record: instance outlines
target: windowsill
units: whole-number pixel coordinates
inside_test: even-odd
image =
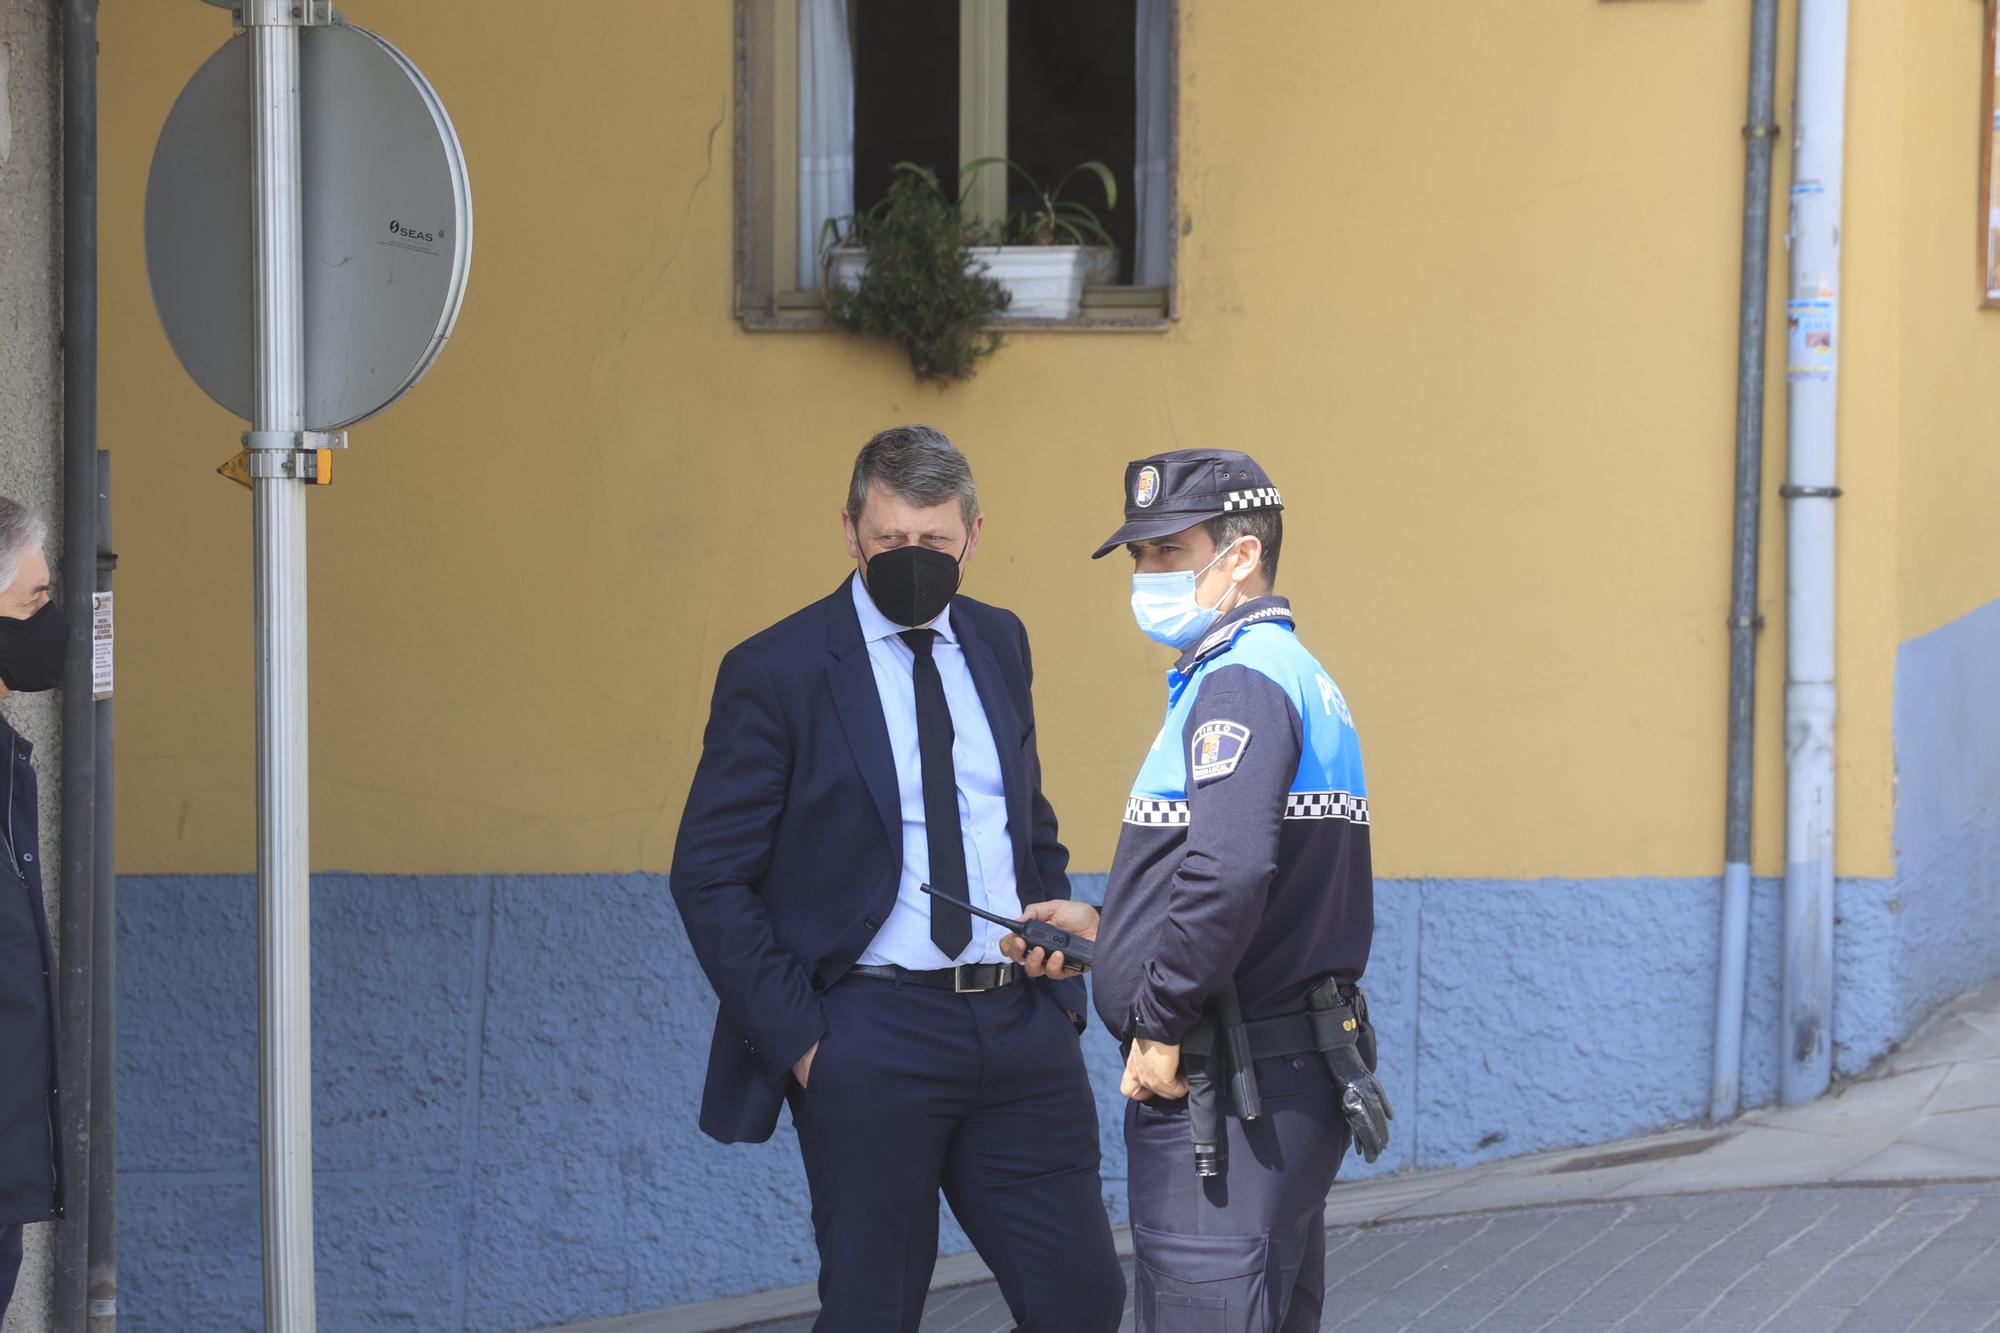
[[[1173,322],[1167,313],[1167,288],[1155,287],[1106,286],[1085,288],[1080,315],[1072,320],[1000,316],[989,321],[985,327],[1005,333],[1024,332],[1162,331]],[[741,312],[739,318],[745,330],[793,332],[840,331],[827,314],[819,290],[796,290],[779,293],[773,310]]]

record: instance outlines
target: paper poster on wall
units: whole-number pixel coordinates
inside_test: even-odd
[[[1804,299],[1787,302],[1788,344],[1787,379],[1791,382],[1828,380],[1832,378],[1835,364],[1835,346],[1837,322],[1837,301],[1829,298]]]

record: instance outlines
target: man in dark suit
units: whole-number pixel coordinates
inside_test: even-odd
[[[1016,920],[1026,904],[1067,896],[1066,855],[1040,784],[1026,631],[1014,614],[955,594],[984,524],[965,457],[937,430],[913,425],[880,433],[859,452],[841,522],[856,571],[832,594],[735,647],[721,662],[703,751],[679,830],[670,883],[696,952],[721,1001],[699,1123],[721,1142],[765,1141],[789,1102],[812,1197],[824,1333],[916,1331],[937,1252],[939,1190],[997,1279],[1020,1329],[1110,1333],[1119,1325],[1125,1290],[1102,1201],[1097,1117],[1078,1043],[1088,1007],[1080,976],[1030,980],[998,947],[1009,932],[925,895],[926,884]]]
[[[32,746],[0,715],[0,877],[0,1323],[4,1323],[22,1260],[23,1226],[61,1218],[63,1194],[59,1146],[52,1127],[59,1123],[56,1071],[56,966],[43,903],[37,832],[37,783],[30,761]],[[47,529],[41,519],[11,499],[0,497],[0,696],[51,690],[61,683],[67,635],[63,610],[50,599],[50,574],[43,550]]]

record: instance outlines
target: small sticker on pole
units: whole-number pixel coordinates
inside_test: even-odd
[[[93,659],[93,699],[100,700],[111,697],[113,690],[113,593],[106,591],[92,593]]]
[[[1832,380],[1836,359],[1837,298],[1790,300],[1787,305],[1788,343],[1787,380],[1794,383]]]

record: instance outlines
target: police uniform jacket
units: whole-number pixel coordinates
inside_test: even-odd
[[[57,1134],[55,958],[44,909],[37,831],[37,783],[30,761],[33,747],[0,717],[0,746],[4,746],[5,773],[0,775],[0,833],[5,839],[0,851],[0,973],[0,1227],[43,1221],[61,1216],[61,1181]]]
[[[1354,983],[1366,966],[1373,925],[1368,803],[1359,743],[1347,705],[1331,677],[1298,639],[1289,603],[1279,596],[1248,601],[1225,616],[1169,671],[1167,717],[1142,767],[1127,806],[1103,907],[1094,984],[1096,1008],[1110,1030],[1128,1036],[1135,1015],[1152,1038],[1178,1044],[1206,1004],[1233,976],[1247,1015],[1254,1018],[1304,1009],[1306,991],[1328,975]]]

